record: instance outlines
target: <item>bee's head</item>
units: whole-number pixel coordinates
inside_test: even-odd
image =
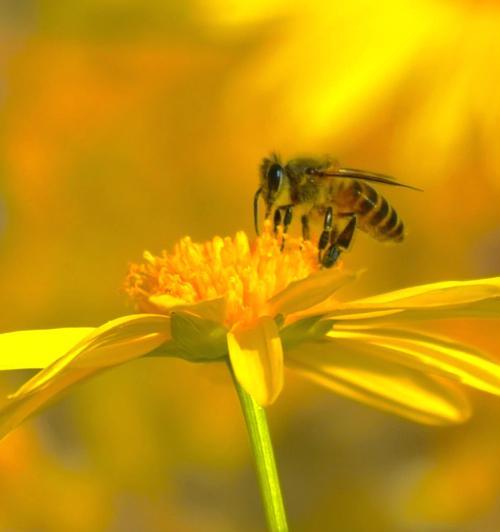
[[[272,154],[269,158],[264,158],[260,167],[260,188],[257,190],[254,201],[254,215],[257,234],[259,233],[258,228],[258,200],[260,195],[262,195],[266,204],[266,210],[265,219],[269,218],[273,206],[280,203],[280,198],[289,188],[289,183],[285,168],[276,154]]]

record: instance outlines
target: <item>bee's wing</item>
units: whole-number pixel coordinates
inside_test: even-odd
[[[422,191],[422,189],[409,185],[398,182],[392,177],[381,174],[374,173],[361,170],[346,168],[338,168],[340,169],[329,171],[327,170],[318,172],[318,175],[327,177],[346,178],[350,178],[367,181],[376,182],[389,185],[398,186],[411,189],[413,190]]]

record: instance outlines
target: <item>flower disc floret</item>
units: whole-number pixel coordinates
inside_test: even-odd
[[[238,232],[234,238],[216,237],[206,243],[194,243],[189,236],[184,238],[174,247],[173,253],[162,252],[158,257],[148,252],[144,253],[144,263],[130,266],[125,288],[140,310],[150,311],[188,305],[223,298],[225,303],[224,321],[227,326],[240,321],[250,321],[266,313],[268,301],[276,294],[282,291],[293,282],[303,279],[319,269],[317,247],[310,242],[292,238],[287,238],[286,245],[282,250],[282,237],[277,238],[268,230],[250,243],[245,232]]]

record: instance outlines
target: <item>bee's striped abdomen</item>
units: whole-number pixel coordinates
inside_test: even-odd
[[[402,241],[404,237],[404,224],[393,207],[388,203],[386,199],[373,188],[366,183],[352,179],[343,191],[343,209],[350,209],[353,213],[357,214],[358,220],[359,228],[365,231],[378,240],[385,241]]]

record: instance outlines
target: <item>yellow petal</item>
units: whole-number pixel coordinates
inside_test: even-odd
[[[489,393],[500,395],[500,365],[486,358],[482,353],[469,347],[434,336],[422,334],[414,331],[374,329],[363,331],[344,331],[335,329],[327,335],[332,338],[361,342],[366,342],[367,344],[384,348],[384,354],[388,359],[424,372],[435,373],[458,380],[468,385]]]
[[[97,328],[73,347],[62,357],[36,375],[21,387],[12,397],[31,392],[42,386],[69,365],[73,367],[80,367],[103,368],[120,364],[143,355],[159,346],[170,338],[170,318],[162,315],[150,314],[138,314],[115,319]]]
[[[77,343],[92,332],[95,328],[84,327],[80,328],[67,328],[43,330],[20,331],[0,334],[0,370],[38,369],[46,367],[62,356]]]
[[[342,321],[343,325],[358,328],[372,327],[378,324],[430,320],[453,319],[465,318],[470,319],[498,319],[500,316],[500,298],[496,297],[494,298],[481,300],[460,304],[439,307],[403,308],[395,308],[383,310],[353,309],[342,307],[325,316],[336,321]]]
[[[72,368],[64,372],[40,390],[32,394],[11,398],[4,404],[0,410],[0,439],[4,437],[29,417],[35,414],[47,406],[61,393],[72,385],[77,383],[91,376],[94,376],[102,371],[102,369],[86,369]]]
[[[138,315],[124,317],[108,323],[99,328],[82,340],[65,355],[40,372],[11,396],[0,411],[0,437],[2,437],[29,416],[36,412],[69,387],[108,368],[141,356],[156,348],[170,337],[168,317],[159,315]]]
[[[158,311],[168,313],[173,308],[181,306],[186,306],[186,300],[172,296],[169,294],[161,294],[159,295],[149,296],[148,301],[155,307],[157,307]]]
[[[227,334],[227,342],[231,364],[236,377],[241,385],[254,399],[258,403],[264,406],[272,403],[278,397],[283,385],[283,355],[282,346],[277,326],[272,318],[265,316],[260,318],[250,326],[246,324],[238,324]]]
[[[304,376],[340,394],[380,409],[394,413],[417,422],[434,425],[444,425],[464,422],[470,415],[470,408],[466,397],[459,387],[444,379],[426,374],[388,360],[383,355],[385,349],[360,342],[340,340],[326,340],[322,342],[305,343],[287,353],[287,363]]]
[[[332,308],[327,317],[336,320],[353,320],[352,327],[370,326],[377,323],[393,322],[397,320],[422,320],[460,318],[500,318],[500,277],[467,281],[449,281],[417,286],[395,291],[345,303],[337,303],[337,308]]]
[[[346,284],[357,277],[354,273],[336,269],[324,269],[313,274],[302,280],[293,282],[285,289],[269,300],[269,314],[274,315],[281,314],[285,316],[294,313],[299,312],[319,304],[330,297],[333,293]]]
[[[500,298],[500,277],[481,279],[466,281],[448,281],[416,286],[374,296],[351,302],[346,305],[350,308],[420,308],[425,307],[427,308],[458,305],[496,298]]]

